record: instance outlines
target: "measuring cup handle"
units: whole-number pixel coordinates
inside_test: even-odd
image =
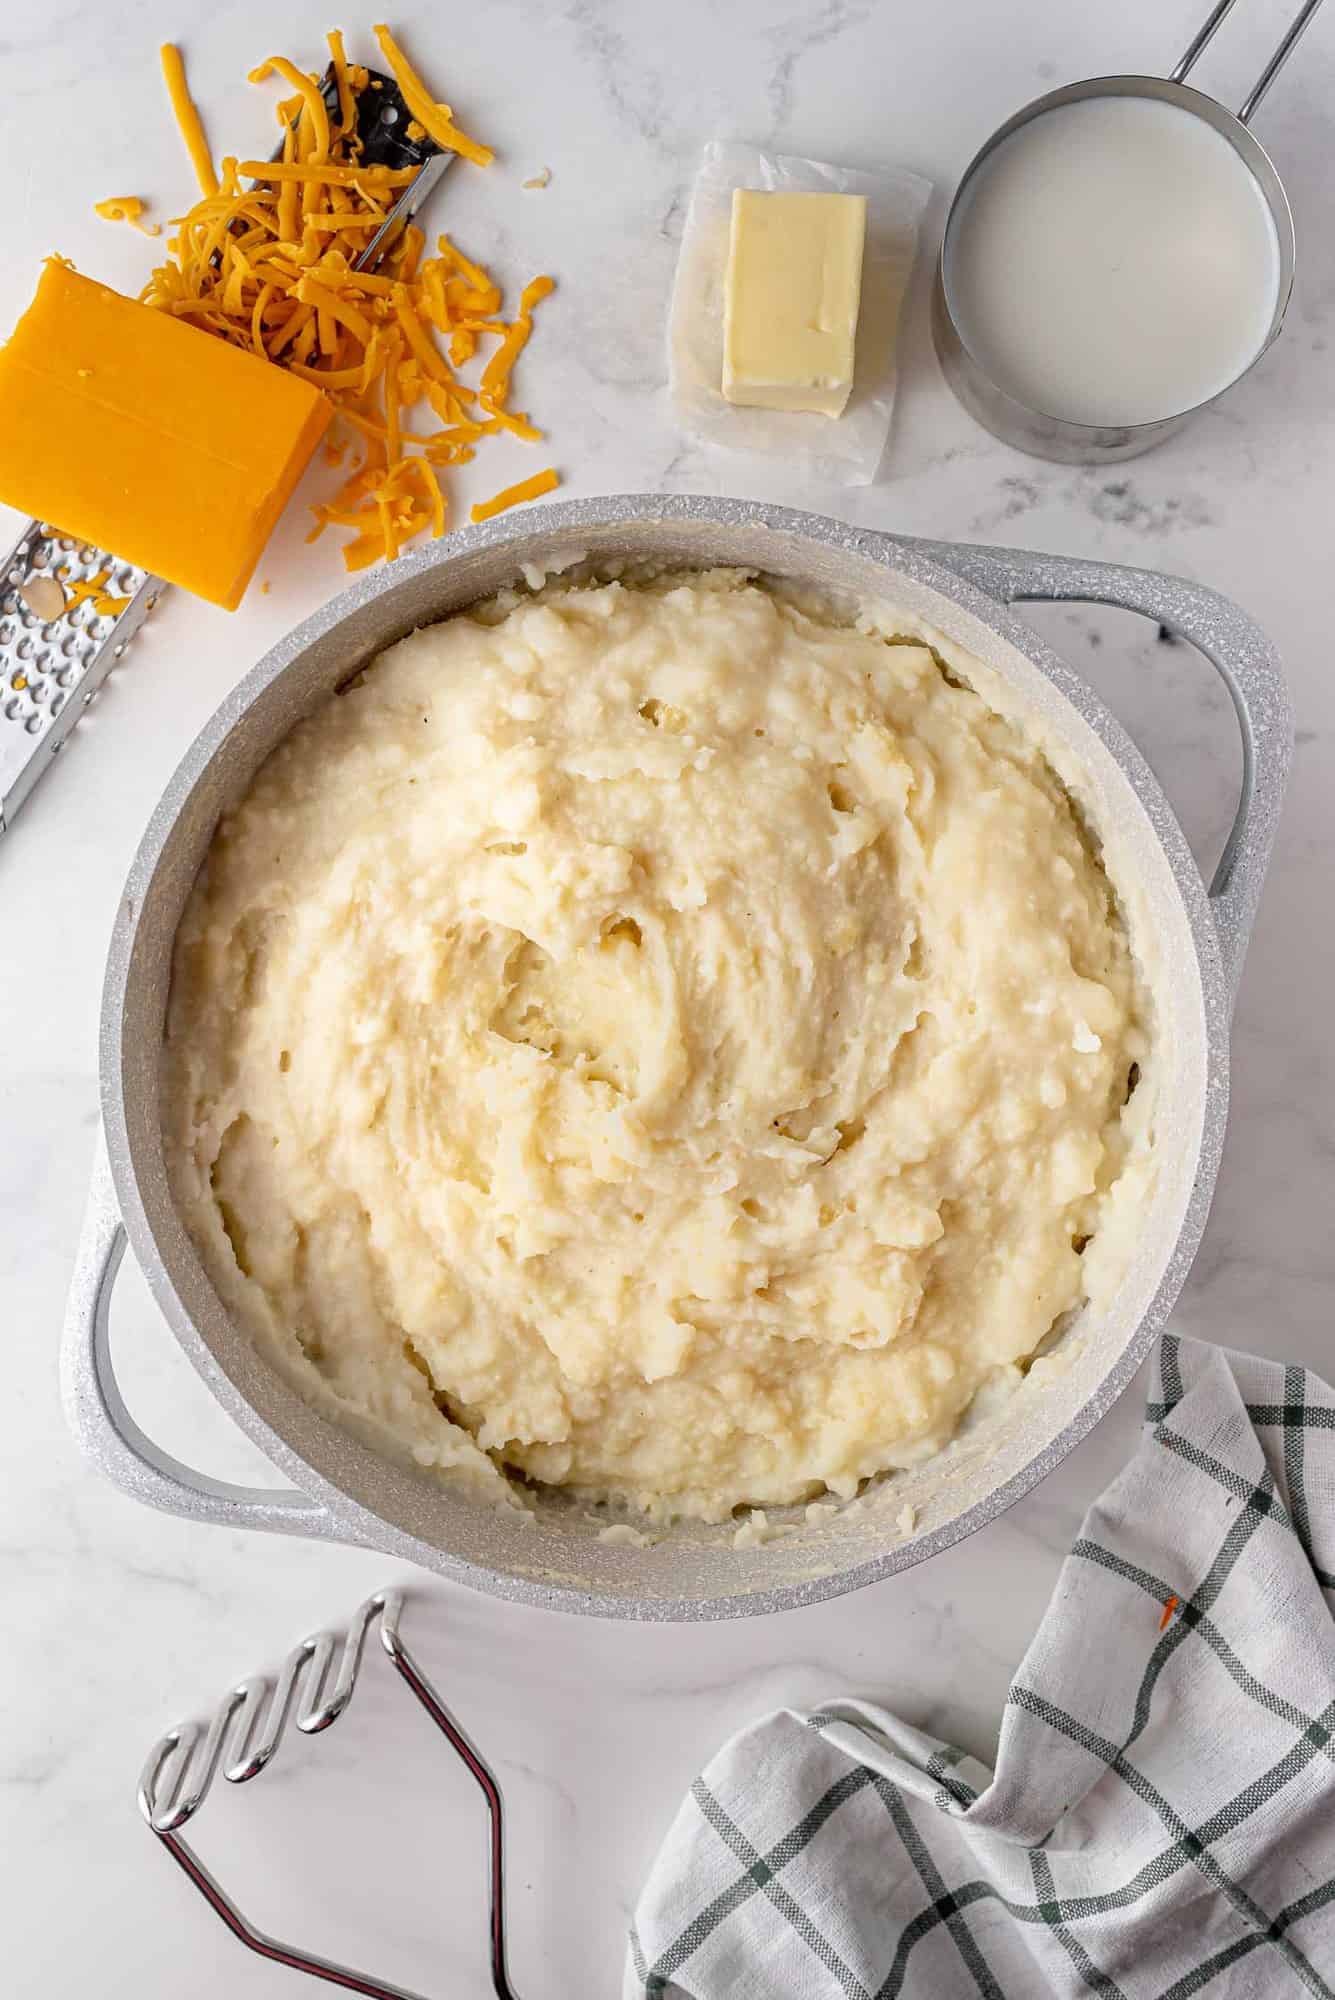
[[[1034,602],[1091,602],[1130,610],[1156,622],[1166,632],[1189,641],[1217,670],[1231,697],[1242,740],[1242,778],[1237,812],[1209,888],[1229,995],[1234,1000],[1272,846],[1292,755],[1294,717],[1277,653],[1262,629],[1229,598],[1189,580],[1120,565],[970,545],[933,545],[932,556],[1006,606]]]
[[[1240,123],[1246,126],[1324,0],[1305,0],[1237,114]],[[1184,81],[1234,5],[1236,0],[1215,0],[1215,5],[1192,39],[1179,62],[1170,73],[1170,80],[1180,83]]]
[[[129,1496],[165,1512],[220,1525],[344,1541],[357,1540],[321,1502],[295,1489],[248,1488],[221,1481],[187,1466],[150,1440],[129,1414],[114,1373],[109,1342],[109,1302],[127,1243],[103,1138],[100,1134],[93,1178],[68,1299],[61,1346],[61,1389],[67,1420],[84,1452],[103,1474]]]

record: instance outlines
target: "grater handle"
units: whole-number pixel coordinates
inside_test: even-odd
[[[119,1390],[110,1355],[109,1312],[112,1290],[128,1243],[113,1184],[104,1139],[101,1135],[68,1301],[61,1345],[61,1388],[67,1419],[84,1452],[105,1476],[132,1498],[166,1512],[214,1524],[347,1542],[359,1540],[320,1501],[294,1488],[246,1488],[191,1469],[152,1441],[134,1421]]]
[[[1168,635],[1185,638],[1209,661],[1226,685],[1238,722],[1242,745],[1242,777],[1237,812],[1208,888],[1230,1000],[1235,1003],[1246,952],[1275,835],[1293,751],[1293,711],[1278,655],[1264,631],[1230,599],[1194,581],[1133,567],[984,546],[918,543],[920,548],[994,600],[1010,606],[1031,602],[1091,602],[1129,610],[1156,622]]]

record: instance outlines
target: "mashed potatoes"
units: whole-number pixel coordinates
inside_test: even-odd
[[[1143,1053],[1133,962],[1101,864],[1064,791],[1038,750],[881,613],[852,623],[732,572],[625,585],[563,585],[414,633],[290,735],[219,830],[177,937],[165,1075],[170,1160],[178,1203],[218,1291],[301,1392],[383,1445],[517,1499],[506,1473],[704,1519],[855,1487],[941,1448],[982,1382],[1030,1354],[1082,1295],[1082,1254],[1122,1166],[1129,1066]]]

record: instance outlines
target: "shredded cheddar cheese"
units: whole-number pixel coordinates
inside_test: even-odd
[[[113,222],[125,222],[147,236],[159,236],[160,224],[142,220],[145,204],[137,196],[112,197],[94,204],[94,211],[100,218]]]
[[[472,506],[470,518],[474,524],[482,523],[506,511],[510,508],[539,497],[555,489],[559,484],[559,476],[552,467],[500,491],[489,501]]]
[[[160,50],[161,65],[173,110],[203,195],[210,198],[218,193],[218,180],[199,112],[189,92],[180,51],[173,44],[164,44]]]
[[[444,149],[454,151],[478,165],[489,165],[495,157],[491,149],[471,139],[454,125],[450,106],[433,102],[423,83],[396,44],[387,26],[378,23],[373,29],[388,66],[398,84],[415,122]]]
[[[472,460],[487,437],[510,435],[532,444],[544,436],[525,411],[510,408],[512,372],[532,333],[534,311],[555,287],[551,276],[538,276],[524,288],[512,318],[504,315],[501,289],[488,270],[442,234],[432,255],[420,228],[405,226],[372,272],[354,269],[414,173],[364,162],[356,129],[356,99],[377,81],[348,59],[340,32],[329,33],[330,88],[282,56],[269,56],[249,73],[254,84],[276,77],[290,93],[277,103],[283,134],[281,158],[272,162],[224,158],[216,173],[177,50],[162,50],[164,75],[204,196],[174,224],[167,255],[141,294],[146,303],[288,369],[321,388],[334,404],[337,424],[323,455],[329,464],[351,464],[333,497],[315,505],[311,540],[330,525],[350,532],[342,554],[350,571],[396,556],[418,533],[443,534],[448,512],[441,472]],[[419,132],[481,166],[492,162],[493,151],[458,129],[449,106],[436,102],[383,24],[373,31]],[[550,469],[497,495],[472,515],[482,520],[560,484]],[[481,366],[471,382],[459,373],[476,359]]]
[[[96,616],[117,617],[126,609],[130,601],[128,597],[113,595],[106,590],[110,572],[104,568],[89,578],[73,579],[67,567],[61,567],[56,573],[64,591],[64,612],[71,615],[84,601],[91,601]]]

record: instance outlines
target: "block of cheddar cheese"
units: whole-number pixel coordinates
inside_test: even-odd
[[[0,500],[229,609],[237,607],[263,548],[333,412],[320,390],[274,364],[111,290],[54,258],[46,264],[34,299],[0,354]]]

